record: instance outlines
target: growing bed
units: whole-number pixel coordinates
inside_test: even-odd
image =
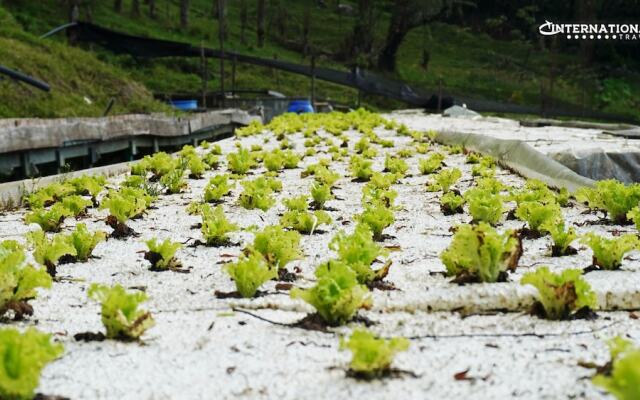
[[[640,264],[637,250],[628,253],[618,271],[596,270],[583,275],[597,296],[597,318],[551,321],[529,313],[536,299],[536,288],[519,283],[524,274],[546,265],[555,273],[570,268],[588,268],[592,263],[592,250],[576,241],[577,255],[550,257],[550,237],[524,238],[522,258],[505,282],[454,284],[439,256],[452,242],[452,227],[472,221],[468,212],[445,216],[440,208],[441,191],[427,192],[426,186],[434,177],[419,173],[419,161],[440,150],[445,155],[446,168],[460,168],[463,177],[453,186],[463,194],[476,182],[466,155],[429,141],[427,125],[418,127],[426,134],[410,136],[399,125],[378,126],[373,130],[380,139],[393,141],[393,147],[370,144],[379,153],[372,158],[374,171],[383,171],[386,154],[426,144],[426,154],[415,153],[406,158],[409,170],[392,188],[397,194],[394,224],[385,229],[382,243],[389,253],[373,265],[378,268],[390,259],[391,267],[383,285],[371,288],[372,306],[359,311],[357,319],[342,326],[314,330],[294,324],[315,310],[305,302],[289,297],[291,287],[310,288],[316,283],[315,268],[335,255],[328,246],[340,229],[351,234],[356,224],[354,216],[364,211],[361,200],[364,183],[353,180],[348,160],[362,134],[353,127],[335,135],[322,128],[307,138],[301,131],[281,134],[296,153],[305,154],[305,141],[317,135],[324,139],[314,147],[318,153],[304,157],[298,167],[277,172],[283,190],[275,193],[276,205],[265,211],[240,207],[241,181],[266,174],[262,162],[239,180],[220,204],[227,218],[242,229],[230,234],[230,243],[220,247],[188,246],[202,240],[199,215],[188,214],[189,204],[200,201],[210,177],[228,172],[225,155],[237,151],[237,142],[246,148],[261,146],[266,153],[282,144],[271,131],[219,141],[221,167],[205,172],[202,179],[188,179],[182,194],[160,194],[142,218],[129,221],[127,225],[140,235],[119,239],[111,238],[98,244],[89,261],[58,265],[53,287],[32,300],[33,315],[21,321],[4,320],[1,327],[36,327],[64,345],[64,354],[44,369],[37,392],[77,399],[179,399],[268,398],[386,399],[505,398],[539,399],[578,398],[613,398],[590,381],[596,370],[590,366],[603,365],[610,359],[605,340],[620,335],[637,340],[640,336],[637,310],[640,306]],[[313,234],[300,236],[304,257],[286,265],[295,275],[294,282],[267,281],[257,297],[248,299],[220,295],[236,289],[223,266],[237,260],[258,229],[278,224],[285,209],[282,200],[309,193],[315,177],[300,178],[306,167],[331,156],[325,138],[332,141],[338,154],[344,141],[349,155],[330,163],[330,170],[341,174],[325,207],[333,222],[313,228]],[[103,331],[99,303],[88,298],[87,291],[92,282],[144,291],[150,298],[143,306],[157,322],[137,341],[77,341],[74,334]],[[365,380],[348,375],[350,352],[339,350],[341,337],[363,326],[381,337],[403,336],[410,339],[409,350],[396,355],[393,372],[384,378]],[[633,225],[618,225],[603,220],[602,213],[590,212],[585,205],[573,200],[562,211],[563,219],[581,235],[590,231],[610,238],[637,231]],[[189,273],[150,271],[144,256],[150,238],[185,243],[175,256]],[[0,215],[0,240],[15,240],[26,244],[25,235],[39,226],[23,222],[29,210],[19,209]],[[91,207],[85,217],[65,219],[61,232],[71,232],[78,223],[84,223],[90,231],[112,232],[105,222],[109,211]],[[505,212],[496,228],[499,232],[521,229],[526,223],[506,216],[516,203],[505,202]],[[511,188],[522,188],[527,180],[498,166],[494,177]],[[107,187],[117,188],[128,176],[110,178]],[[197,154],[204,155],[211,150],[198,147]]]

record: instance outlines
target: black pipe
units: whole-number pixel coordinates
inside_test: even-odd
[[[50,91],[50,86],[46,83],[14,70],[12,70],[1,65],[0,66],[0,74],[4,74],[10,77],[15,80],[23,82],[35,87],[41,90],[48,92]]]

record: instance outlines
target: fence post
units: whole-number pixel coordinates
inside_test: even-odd
[[[220,62],[220,81],[221,101],[221,105],[223,109],[225,106],[225,87],[224,82],[225,78],[224,63],[225,54],[224,47],[225,31],[224,33],[225,25],[224,27],[223,6],[222,1],[217,1],[218,13],[219,18],[218,21],[219,26],[218,28],[220,48],[221,53]]]
[[[236,87],[236,75],[237,61],[237,57],[235,53],[234,54],[232,60],[232,96],[235,97]]]
[[[311,104],[315,111],[316,96],[315,83],[315,54],[312,54],[311,59]]]
[[[208,82],[207,59],[205,55],[204,43],[202,41],[201,44],[200,50],[201,62],[202,86],[202,106],[205,110],[207,107],[207,103],[206,98]]]

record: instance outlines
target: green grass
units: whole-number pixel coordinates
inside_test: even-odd
[[[594,75],[594,70],[581,67],[579,57],[572,54],[554,54],[538,50],[527,42],[494,40],[485,34],[472,32],[464,28],[435,22],[426,33],[419,28],[409,34],[400,50],[397,77],[413,84],[435,92],[441,80],[444,92],[478,98],[539,106],[541,86],[548,86],[550,61],[553,57],[560,71],[554,82],[553,96],[564,101],[626,115],[639,115],[640,77],[629,74],[611,77],[630,89],[631,95],[625,98],[614,93],[606,102],[600,83],[587,77]],[[218,48],[217,21],[210,17],[212,0],[191,0],[190,28],[183,32],[179,27],[178,1],[159,1],[158,19],[149,19],[143,4],[141,16],[133,17],[130,13],[130,2],[125,0],[122,14],[114,13],[111,1],[95,1],[94,23],[132,34],[185,42]],[[115,55],[95,47],[97,58],[105,64],[115,66],[112,76],[132,78],[154,93],[199,92],[201,88],[199,59],[174,59],[136,60],[130,56]],[[267,16],[267,39],[264,48],[256,48],[255,16],[255,2],[249,0],[249,14],[245,45],[240,41],[239,2],[229,0],[227,48],[241,53],[270,58],[277,54],[278,59],[309,64],[309,59],[274,37],[275,27],[270,28]],[[308,96],[310,84],[308,78],[255,66],[238,64],[237,89],[273,89],[292,96]],[[36,2],[9,2],[6,6],[26,31],[39,35],[66,21],[67,13],[58,0],[44,0]],[[352,28],[354,17],[341,16],[328,9],[312,7],[311,46],[330,52],[337,51]],[[291,40],[301,36],[302,22],[306,1],[280,1],[287,11],[287,38]],[[317,81],[317,96],[353,105],[358,97],[355,90]],[[402,104],[375,96],[364,96],[365,105],[375,108],[403,107]],[[209,63],[210,75],[209,90],[217,90],[220,84],[218,70],[219,61],[211,59]],[[381,43],[386,32],[389,15],[382,12],[376,26],[376,42]],[[347,68],[327,57],[319,57],[317,65],[341,69]],[[66,48],[64,34],[46,42],[58,49]],[[427,71],[420,66],[424,47],[430,51],[431,59]],[[231,87],[230,77],[231,65],[227,63],[225,80],[227,89]],[[24,106],[25,113],[38,114],[44,109]]]

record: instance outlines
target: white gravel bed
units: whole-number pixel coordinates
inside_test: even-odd
[[[143,257],[144,241],[153,237],[183,242],[201,238],[199,229],[191,228],[201,217],[187,215],[186,205],[201,198],[204,186],[213,175],[226,172],[226,168],[205,173],[205,179],[188,181],[186,193],[160,196],[143,219],[129,222],[140,237],[100,242],[90,262],[58,266],[60,280],[31,303],[36,313],[27,320],[2,325],[31,326],[53,334],[66,347],[65,355],[45,368],[39,392],[81,399],[396,399],[610,399],[589,381],[595,371],[579,366],[581,362],[605,363],[609,355],[603,340],[619,334],[640,340],[640,325],[629,310],[640,309],[640,254],[633,252],[624,260],[622,271],[596,271],[585,275],[598,295],[599,319],[555,322],[543,320],[525,313],[534,300],[535,289],[518,284],[522,274],[545,264],[554,270],[587,267],[591,262],[591,250],[574,242],[579,251],[575,256],[549,257],[549,238],[526,240],[519,268],[506,283],[456,285],[441,274],[445,269],[438,256],[451,240],[450,226],[471,220],[468,215],[443,216],[438,205],[439,194],[424,190],[429,177],[418,174],[419,153],[408,159],[411,175],[392,187],[398,192],[396,222],[384,232],[389,235],[383,245],[401,250],[389,252],[393,264],[386,280],[399,290],[373,290],[373,308],[361,314],[375,323],[369,329],[383,336],[406,336],[412,338],[410,351],[398,354],[394,366],[408,372],[389,379],[363,382],[344,376],[350,353],[338,351],[339,334],[345,334],[358,325],[353,323],[326,333],[278,325],[255,317],[286,324],[300,320],[312,308],[269,282],[262,288],[268,294],[254,299],[217,299],[213,291],[229,292],[236,288],[220,265],[235,259],[254,236],[248,231],[231,234],[233,245],[226,247],[182,247],[176,256],[191,273],[152,272]],[[74,333],[102,330],[98,304],[87,298],[87,288],[93,282],[143,288],[151,299],[143,306],[151,311],[158,324],[143,336],[143,343],[97,342],[75,342]],[[320,228],[323,232],[301,239],[305,258],[287,265],[300,271],[296,286],[309,287],[315,282],[314,268],[333,256],[327,245],[337,231],[354,229],[353,215],[362,211],[360,201],[363,184],[344,177],[337,182],[336,199],[328,202],[334,223]],[[301,169],[328,155],[319,153],[317,157],[306,157],[297,169],[280,172],[284,191],[276,194],[277,204],[268,211],[245,210],[236,203],[242,187],[238,183],[222,204],[228,219],[244,228],[276,224],[283,210],[282,199],[309,192],[313,177],[300,179]],[[597,218],[580,205],[562,209],[567,223],[576,226],[578,233],[593,231],[609,236],[615,231],[636,231],[628,226],[575,225]],[[24,234],[38,227],[23,224],[24,209],[0,215],[0,240],[15,239],[24,242]],[[463,192],[473,183],[464,155],[449,155],[445,164],[462,169],[464,175],[456,187]],[[380,129],[379,136],[395,140],[395,149],[380,149],[373,169],[382,171],[385,152],[401,150],[411,140]],[[90,230],[111,231],[104,222],[107,212],[91,209],[88,217],[81,220]],[[497,177],[508,185],[522,185],[524,179],[499,169]],[[332,163],[332,170],[348,177],[348,159]],[[442,126],[420,118],[411,127],[426,130]],[[289,137],[297,152],[304,152],[302,133]],[[240,139],[244,145],[262,144],[267,134]],[[503,220],[498,230],[521,228],[522,222]],[[224,154],[235,150],[234,139],[220,141]],[[76,222],[68,217],[62,232],[71,231]],[[234,307],[250,310],[255,316],[230,310]],[[265,170],[261,167],[247,177],[251,180]],[[359,135],[349,131],[351,148]],[[122,175],[109,181],[114,187],[123,179]],[[278,145],[274,138],[264,148]]]

